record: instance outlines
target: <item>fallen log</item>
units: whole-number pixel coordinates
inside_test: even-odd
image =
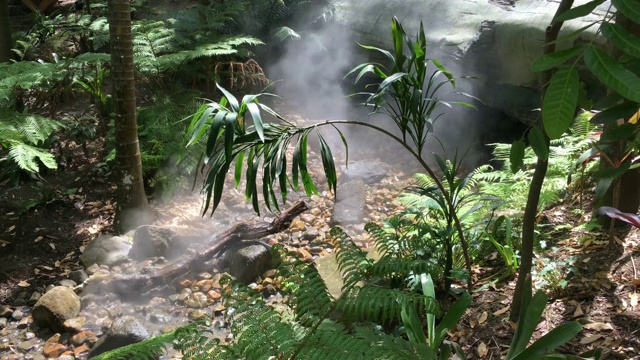
[[[172,281],[193,269],[197,269],[211,260],[224,253],[227,247],[234,242],[259,239],[288,229],[293,219],[308,209],[307,205],[302,200],[280,214],[270,224],[238,224],[224,232],[214,236],[208,242],[204,249],[194,254],[186,255],[170,264],[150,273],[120,276],[103,280],[100,284],[101,292],[107,291],[127,296],[142,294],[156,287],[172,283]]]

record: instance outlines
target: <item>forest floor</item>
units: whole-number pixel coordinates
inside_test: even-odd
[[[574,197],[544,212],[539,219],[540,231],[546,235],[546,249],[539,251],[535,263],[534,285],[548,292],[550,300],[536,331],[537,338],[563,322],[578,319],[584,326],[584,330],[560,351],[575,355],[598,346],[605,349],[606,358],[623,358],[640,359],[640,308],[637,288],[640,284],[636,264],[640,264],[640,235],[638,231],[618,230],[616,250],[609,250],[607,233],[585,227],[586,219],[575,210],[589,205]],[[20,305],[28,295],[62,279],[71,271],[81,268],[79,256],[83,247],[100,233],[110,233],[114,210],[115,187],[108,179],[100,160],[104,152],[104,139],[98,139],[87,146],[86,152],[74,143],[65,144],[68,151],[73,151],[72,162],[68,162],[65,168],[45,175],[43,181],[29,181],[18,187],[0,186],[0,306]],[[473,305],[457,328],[450,332],[450,339],[462,345],[470,358],[487,359],[500,358],[508,348],[515,324],[508,321],[508,310],[515,285],[514,279],[493,283],[489,277],[504,268],[499,255],[493,254],[492,258],[483,260],[484,264],[474,267],[475,292]],[[192,199],[168,203],[151,202],[165,209],[176,208],[163,214],[165,219],[198,214],[202,205]]]

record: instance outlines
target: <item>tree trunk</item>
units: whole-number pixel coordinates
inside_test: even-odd
[[[8,0],[0,0],[0,63],[5,62],[9,62],[11,58],[11,48],[12,44],[11,31],[9,21],[9,7]]]
[[[117,206],[113,227],[117,233],[123,233],[138,226],[152,221],[144,189],[141,159],[137,130],[135,82],[134,77],[133,54],[130,7],[129,0],[108,0],[111,53],[111,61],[113,81],[113,102],[115,117],[116,164]]]
[[[526,278],[531,276],[535,231],[535,225],[537,214],[540,195],[541,191],[548,167],[548,161],[538,157],[529,192],[523,218],[523,229],[522,238],[521,261],[516,286],[511,306],[510,317],[511,321],[517,321],[520,315],[522,300],[526,298],[531,298],[531,288],[525,287]],[[552,20],[551,24],[547,28],[545,34],[545,45],[543,51],[544,55],[555,51],[555,42],[563,23]],[[562,0],[554,16],[554,20],[560,14],[570,9],[573,4],[574,0]],[[542,74],[541,84],[545,90],[551,78],[552,73],[550,69]],[[535,126],[543,128],[542,117]],[[545,133],[545,139],[548,145],[549,140]],[[529,292],[527,295],[525,291]]]

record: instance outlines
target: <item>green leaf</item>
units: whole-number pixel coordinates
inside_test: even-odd
[[[604,199],[606,193],[609,189],[616,177],[605,177],[598,181],[594,195],[594,207],[599,207]]]
[[[333,191],[334,195],[336,193],[337,181],[337,176],[334,162],[332,153],[330,148],[324,139],[318,131],[318,136],[321,147],[321,157],[325,174],[330,191]]]
[[[241,179],[242,172],[246,151],[243,151],[238,154],[236,158],[235,169],[234,177],[235,181],[235,188],[237,189],[240,183]]]
[[[640,102],[640,78],[632,72],[627,69],[604,51],[593,47],[589,47],[585,50],[584,57],[585,63],[594,75],[604,84],[624,97],[634,102]]]
[[[605,128],[600,138],[600,143],[613,143],[633,139],[638,131],[640,131],[639,125],[629,123],[625,123],[620,125],[614,124]]]
[[[593,116],[590,121],[596,124],[606,124],[618,121],[620,119],[627,119],[637,112],[640,108],[638,104],[630,102],[624,102],[624,103],[611,107]]]
[[[511,359],[526,348],[536,327],[540,320],[548,299],[545,293],[539,290],[531,299],[525,310],[524,308],[525,313],[521,318],[518,325],[508,353],[506,359]]]
[[[604,0],[593,0],[587,3],[568,10],[564,12],[555,18],[554,19],[555,22],[565,21],[582,17],[589,15],[595,8],[604,2]]]
[[[248,102],[250,103],[247,103],[247,107],[251,115],[256,131],[258,134],[260,139],[263,143],[265,142],[264,131],[264,127],[260,113],[259,108],[256,103],[252,102]]]
[[[623,27],[617,24],[609,23],[604,23],[601,28],[604,36],[614,45],[619,49],[632,56],[636,57],[640,57],[640,38],[630,33]]]
[[[549,151],[549,147],[544,134],[542,130],[537,126],[533,126],[528,134],[528,139],[529,143],[535,152],[537,157],[544,161],[548,161]]]
[[[557,51],[544,55],[540,57],[536,60],[532,66],[531,70],[534,72],[539,72],[551,69],[556,67],[562,64],[568,60],[575,57],[583,52],[585,48],[585,45],[577,45],[565,50]]]
[[[510,155],[511,170],[514,174],[518,172],[522,167],[524,163],[524,156],[526,145],[523,139],[519,139],[513,143],[511,148]]]
[[[635,0],[612,0],[613,4],[616,8],[619,11],[632,21],[640,25],[640,3]]]
[[[552,330],[527,348],[513,357],[513,360],[519,360],[536,359],[566,343],[576,336],[582,329],[582,326],[576,321],[572,321],[561,325]]]
[[[415,308],[409,304],[404,304],[401,311],[401,319],[406,331],[409,341],[416,344],[427,344],[427,340],[424,333],[423,327],[420,321]]]
[[[431,344],[432,349],[436,343],[438,346],[443,341],[446,334],[451,329],[455,326],[471,304],[473,297],[469,294],[465,292],[449,309],[445,316],[442,319],[440,323],[435,330],[435,344]]]
[[[217,82],[216,85],[221,92],[222,92],[224,96],[229,102],[233,111],[238,112],[240,108],[239,102],[238,101],[235,96],[234,96],[228,91],[220,85]]]
[[[554,74],[544,95],[542,113],[544,129],[550,139],[558,139],[566,132],[573,122],[579,96],[579,80],[577,70],[573,67],[560,69]]]

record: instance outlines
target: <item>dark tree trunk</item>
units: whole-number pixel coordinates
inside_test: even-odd
[[[9,20],[9,7],[8,0],[0,0],[0,63],[4,62],[8,62],[11,58],[11,50],[12,42],[10,25]]]
[[[523,229],[522,238],[521,261],[515,290],[511,305],[510,318],[513,321],[517,321],[521,310],[522,300],[526,298],[531,298],[531,288],[525,287],[525,282],[527,278],[531,276],[535,231],[535,225],[540,195],[548,166],[548,161],[542,159],[538,157],[531,184],[523,217]],[[552,20],[551,24],[547,27],[545,34],[545,44],[543,52],[545,54],[551,53],[555,51],[555,42],[563,23]],[[560,14],[570,9],[573,4],[574,0],[562,0],[554,16],[554,20]],[[541,84],[545,91],[553,73],[549,70],[544,72],[541,80]],[[543,127],[541,118],[536,126]],[[548,145],[549,140],[545,133],[545,139]]]
[[[117,202],[116,213],[113,226],[116,232],[123,233],[140,225],[151,222],[152,218],[149,211],[148,204],[144,189],[141,159],[137,130],[135,82],[134,77],[133,54],[130,7],[129,0],[108,0],[111,53],[111,70],[113,82],[113,102],[115,117]]]

